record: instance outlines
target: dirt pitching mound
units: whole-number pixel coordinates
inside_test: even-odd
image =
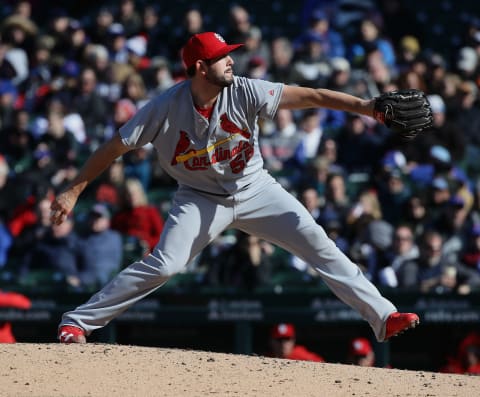
[[[389,369],[365,368],[336,364],[324,364],[227,354],[134,346],[101,344],[72,345],[50,344],[14,344],[0,346],[0,395],[5,396],[172,396],[282,396],[370,396],[477,396],[480,377]]]

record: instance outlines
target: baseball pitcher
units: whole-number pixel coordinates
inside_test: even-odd
[[[84,304],[63,315],[58,334],[60,342],[84,342],[91,332],[106,325],[136,302],[163,285],[226,228],[235,228],[271,242],[289,251],[313,266],[336,296],[359,312],[370,325],[378,341],[384,341],[420,323],[415,313],[399,313],[393,304],[382,296],[374,285],[366,279],[358,267],[340,251],[302,205],[264,170],[259,148],[257,122],[259,118],[273,119],[278,109],[301,109],[321,107],[372,116],[409,140],[432,123],[432,115],[428,102],[421,91],[392,92],[369,101],[335,91],[293,86],[235,76],[230,53],[243,44],[228,44],[218,33],[206,32],[192,36],[183,49],[182,55],[188,78],[149,102],[107,142],[93,153],[69,187],[58,195],[52,204],[52,221],[56,224],[63,222],[74,207],[82,190],[118,157],[150,142],[158,152],[161,165],[178,183],[179,187],[159,242],[151,254],[131,264]]]

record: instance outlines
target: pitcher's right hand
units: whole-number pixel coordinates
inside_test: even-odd
[[[73,209],[78,199],[78,195],[72,190],[66,190],[58,195],[52,203],[51,206],[51,215],[50,217],[52,224],[59,225],[65,221],[68,215]]]

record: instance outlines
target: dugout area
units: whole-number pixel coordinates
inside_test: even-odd
[[[296,326],[298,343],[319,354],[331,363],[345,363],[349,341],[355,337],[366,337],[371,341],[377,356],[376,364],[380,367],[387,365],[400,369],[436,371],[445,364],[447,357],[454,355],[460,341],[470,332],[479,330],[480,316],[480,296],[473,294],[465,297],[453,296],[395,294],[387,297],[395,303],[400,311],[415,311],[420,315],[421,323],[418,327],[386,343],[377,343],[369,326],[359,315],[327,291],[304,291],[277,293],[271,292],[247,293],[195,293],[167,291],[157,292],[139,302],[105,328],[95,331],[88,342],[112,343],[254,355],[267,355],[270,327],[277,322],[291,322]],[[39,343],[51,343],[56,341],[56,330],[63,312],[71,309],[89,299],[87,294],[43,294],[31,296],[32,308],[28,311],[0,308],[0,321],[11,321],[18,342]]]

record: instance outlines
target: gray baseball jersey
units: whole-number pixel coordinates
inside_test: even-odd
[[[258,117],[273,118],[277,109],[283,88],[282,84],[236,77],[232,85],[224,89],[219,96],[209,121],[195,110],[190,90],[190,80],[180,83],[142,108],[133,118],[120,129],[120,133],[126,146],[137,148],[151,142],[158,151],[160,164],[179,184],[213,194],[233,194],[253,182],[264,167],[258,144]]]
[[[385,320],[396,308],[364,276],[358,267],[339,250],[299,201],[286,191],[264,170],[258,143],[258,117],[273,118],[281,98],[283,85],[259,80],[235,77],[232,85],[223,89],[217,100],[210,120],[205,119],[195,109],[190,90],[190,80],[180,83],[142,108],[134,117],[119,130],[124,144],[135,149],[151,142],[159,153],[159,160],[163,168],[178,181],[179,187],[159,242],[151,254],[127,267],[86,303],[63,315],[61,325],[75,325],[84,329],[87,335],[106,324],[140,299],[157,289],[178,272],[211,241],[227,228],[236,228],[274,243],[298,256],[313,266],[336,295],[359,312],[370,324],[379,342],[385,338]]]

